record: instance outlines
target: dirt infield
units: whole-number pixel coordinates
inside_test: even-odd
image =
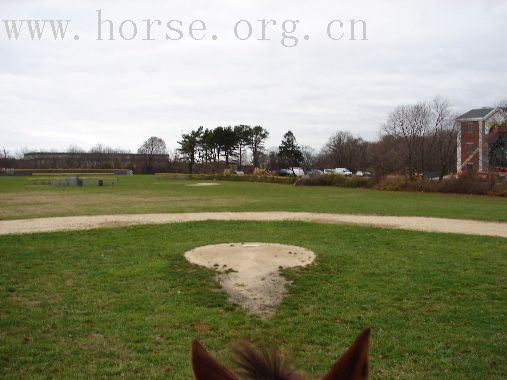
[[[58,217],[0,221],[0,235],[79,230],[98,228],[110,228],[133,225],[181,223],[182,222],[215,220],[216,221],[301,221],[330,224],[341,224],[364,225],[385,228],[418,231],[463,234],[468,235],[493,236],[507,238],[507,223],[423,217],[397,216],[382,216],[292,212],[214,212],[212,213],[181,213],[109,215]]]
[[[309,265],[315,258],[315,253],[304,248],[295,246],[267,243],[229,243],[198,247],[185,253],[185,258],[190,262],[216,271],[218,281],[229,296],[229,300],[240,305],[250,313],[263,317],[268,317],[274,313],[286,293],[286,285],[290,283],[280,274],[280,269]]]

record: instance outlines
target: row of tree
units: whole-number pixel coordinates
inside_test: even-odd
[[[188,172],[193,173],[196,162],[209,164],[214,163],[217,170],[220,166],[222,157],[228,167],[233,159],[240,168],[244,165],[247,148],[251,153],[252,160],[251,164],[255,167],[261,166],[261,159],[264,152],[264,145],[266,140],[269,136],[269,132],[261,126],[238,125],[234,127],[224,127],[220,126],[213,129],[205,129],[202,126],[197,129],[182,135],[181,139],[178,143],[180,147],[178,151],[181,153],[188,162]]]
[[[425,174],[442,177],[456,168],[456,153],[459,142],[456,116],[451,113],[449,103],[444,99],[437,97],[431,101],[398,106],[390,113],[380,132],[380,137],[377,141],[369,142],[346,131],[337,131],[317,154],[311,147],[299,145],[292,131],[287,131],[279,147],[266,152],[263,145],[270,132],[259,126],[253,127],[242,125],[234,127],[218,127],[212,130],[201,128],[182,135],[179,151],[188,163],[188,172],[193,173],[196,164],[215,163],[211,170],[218,171],[222,158],[226,168],[233,162],[241,168],[244,163],[245,149],[249,149],[252,154],[251,164],[255,167],[263,166],[275,170],[286,167],[323,168],[345,167],[353,171],[362,170],[371,170],[380,175],[391,173],[403,173],[409,176]]]
[[[411,105],[402,105],[397,107],[391,112],[387,121],[382,128],[384,136],[390,139],[392,147],[398,149],[398,160],[404,167],[407,175],[412,176],[416,173],[423,173],[432,172],[441,177],[455,167],[456,152],[458,143],[458,131],[459,126],[456,120],[457,115],[451,115],[449,104],[445,99],[435,98],[431,103],[422,102]]]
[[[211,129],[200,127],[182,135],[175,155],[168,155],[166,143],[159,137],[151,137],[140,146],[136,155],[131,155],[127,152],[98,145],[87,152],[75,147],[69,147],[65,165],[72,167],[83,167],[87,166],[107,168],[121,166],[130,168],[140,173],[152,173],[157,171],[218,172],[234,164],[240,170],[261,167],[273,170],[300,166],[306,169],[345,167],[352,171],[369,170],[379,175],[395,173],[409,176],[424,175],[441,178],[456,169],[456,155],[459,144],[459,126],[447,100],[437,97],[431,101],[397,106],[390,112],[386,121],[382,126],[377,141],[366,141],[346,131],[337,131],[318,152],[307,146],[299,145],[292,131],[286,131],[280,146],[267,150],[265,144],[270,132],[261,126],[238,125]],[[20,164],[3,149],[0,159],[0,167],[15,167]],[[25,162],[26,166],[34,164]]]

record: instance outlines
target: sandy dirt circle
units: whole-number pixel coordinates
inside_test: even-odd
[[[190,187],[203,187],[212,186],[216,186],[219,184],[215,182],[207,182],[205,183],[198,183],[185,185],[185,186]]]
[[[281,268],[303,267],[312,263],[316,255],[310,250],[296,246],[266,243],[228,243],[198,247],[185,253],[185,258],[190,262],[217,271],[217,280],[228,294],[230,302],[241,305],[248,312],[266,318],[273,314],[286,293],[286,288],[289,283],[280,273]]]

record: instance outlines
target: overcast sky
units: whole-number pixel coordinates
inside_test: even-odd
[[[49,26],[42,40],[31,41],[25,24],[17,41],[8,39],[4,21],[0,23],[0,145],[13,152],[21,148],[62,150],[73,144],[87,149],[98,143],[135,151],[144,140],[153,135],[162,137],[173,150],[181,133],[202,125],[209,128],[238,124],[261,125],[272,133],[268,146],[278,145],[284,132],[291,128],[300,144],[320,148],[336,130],[347,130],[368,140],[377,138],[379,127],[394,106],[442,95],[450,101],[455,112],[492,105],[507,97],[507,1],[493,0],[462,1],[446,0],[354,1],[190,0],[180,1],[0,0],[0,19],[71,19],[65,40],[54,41]],[[113,21],[115,41],[97,41],[97,9],[102,9],[102,17]],[[284,20],[300,20],[294,35],[299,39],[296,47],[283,47],[281,25]],[[118,30],[121,22],[128,19],[137,23],[138,36],[130,41],[121,40]],[[234,26],[238,20],[249,20],[252,26],[252,38],[241,42],[234,34]],[[173,19],[182,21],[183,39],[166,41],[166,23]],[[189,22],[198,19],[204,21],[207,29],[201,41],[192,40],[188,32]],[[326,32],[329,21],[342,20],[344,37],[336,41],[329,38]],[[349,19],[364,20],[367,25],[367,41],[361,40],[363,30],[357,25],[355,42],[350,40]],[[162,26],[152,30],[153,41],[142,41],[146,36],[146,19],[161,20]],[[268,41],[258,41],[262,33],[259,19],[276,20],[278,25],[267,28]],[[132,33],[131,24],[125,24],[126,38]]]

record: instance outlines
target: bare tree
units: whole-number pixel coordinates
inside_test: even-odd
[[[382,146],[390,143],[393,157],[398,156],[401,150],[404,167],[400,167],[395,171],[403,171],[411,177],[416,173],[421,173],[425,176],[429,174],[432,177],[438,176],[440,180],[455,166],[457,149],[459,142],[459,126],[456,120],[456,115],[451,114],[449,102],[445,99],[437,96],[430,102],[421,102],[416,104],[399,106],[390,114],[387,122],[382,128],[382,134],[380,142],[381,146],[376,148],[378,153],[382,154],[384,161],[389,153]],[[388,166],[396,163],[392,161]]]
[[[354,138],[351,133],[344,131],[338,131],[332,136],[331,136],[321,152],[324,157],[324,161],[326,161],[326,166],[337,167],[345,167],[346,165],[345,160],[346,162],[347,149],[350,153],[350,147],[348,148],[345,146],[349,145]]]
[[[3,168],[7,168],[8,163],[9,159],[9,155],[5,147],[3,145],[2,148],[2,156],[0,162],[0,166]]]
[[[269,132],[261,126],[256,126],[252,128],[250,136],[250,141],[249,143],[252,154],[253,163],[254,167],[258,167],[260,162],[260,157],[263,153],[265,140],[269,137]]]
[[[66,153],[68,153],[68,156],[66,160],[67,162],[67,167],[70,168],[79,168],[86,167],[86,155],[82,154],[86,151],[75,145],[70,145],[67,149]]]
[[[498,107],[503,118],[503,119],[507,121],[507,98],[505,98],[497,103],[496,107]]]
[[[353,171],[364,170],[372,165],[372,163],[368,156],[369,150],[369,143],[358,137],[353,136],[350,132],[344,131],[339,131],[330,137],[328,141],[321,151],[319,161],[322,166],[333,167],[345,167]]]
[[[425,165],[424,145],[425,141],[425,136],[429,129],[431,117],[431,107],[426,103],[423,102],[412,105],[401,105],[397,107],[392,111],[382,129],[383,134],[395,137],[400,138],[403,143],[406,163],[406,173],[412,178],[417,171],[423,172]]]
[[[430,105],[431,113],[431,119],[430,126],[428,130],[428,147],[427,154],[432,160],[429,170],[438,172],[439,180],[442,180],[445,174],[452,170],[455,165],[458,144],[459,130],[459,123],[456,121],[457,115],[452,115],[450,111],[450,106],[448,101],[440,97],[435,97]]]
[[[155,159],[157,155],[163,155],[167,154],[167,149],[164,140],[158,137],[152,136],[142,144],[140,148],[138,149],[138,153],[144,155],[145,159],[145,172],[152,173],[154,168],[153,166]]]
[[[303,157],[302,163],[303,169],[307,170],[315,166],[317,156],[314,149],[310,146],[309,145],[305,145],[300,147]]]
[[[158,137],[153,136],[144,142],[138,150],[139,155],[140,154],[146,154],[150,155],[165,154],[167,153],[167,149],[164,140]]]
[[[371,143],[369,147],[370,163],[374,171],[375,176],[380,177],[389,174],[398,173],[396,174],[404,173],[406,156],[404,152],[404,142],[398,137],[390,135],[381,135],[378,141]]]
[[[500,115],[500,118],[494,121],[490,126],[490,133],[494,133],[498,129],[499,133],[491,139],[489,143],[488,159],[491,169],[495,171],[502,170],[507,167],[507,98],[497,103]]]

